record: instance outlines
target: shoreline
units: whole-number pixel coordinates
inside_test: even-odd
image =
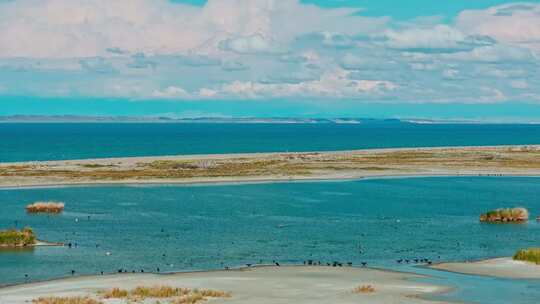
[[[454,273],[469,275],[485,276],[490,277],[510,279],[535,279],[540,280],[540,266],[529,262],[519,261],[514,260],[510,257],[500,257],[498,258],[494,258],[471,261],[457,262],[444,262],[425,267],[432,269]]]
[[[412,147],[378,148],[353,149],[345,150],[327,150],[280,152],[250,152],[202,154],[189,154],[167,155],[141,156],[115,157],[93,158],[71,159],[49,160],[18,161],[16,162],[0,162],[0,165],[6,165],[43,164],[50,164],[70,162],[105,162],[129,160],[137,159],[142,161],[147,160],[162,159],[166,160],[171,159],[185,160],[212,159],[223,159],[249,157],[261,157],[277,155],[292,155],[315,154],[326,154],[330,155],[335,154],[363,153],[367,154],[376,153],[411,151],[430,151],[454,149],[454,150],[469,149],[477,149],[481,150],[488,149],[502,149],[530,147],[531,148],[540,149],[540,144],[533,144],[511,145],[504,144],[500,145],[484,145],[456,146]]]
[[[279,178],[243,179],[217,180],[202,180],[198,181],[188,180],[181,180],[163,181],[159,180],[111,181],[95,181],[56,183],[27,184],[19,186],[6,186],[0,185],[0,190],[50,189],[77,187],[97,187],[120,186],[132,187],[143,186],[155,187],[168,186],[219,186],[280,183],[303,183],[360,181],[379,180],[404,179],[422,178],[469,177],[475,177],[494,178],[498,177],[513,178],[540,178],[540,171],[536,174],[506,174],[502,173],[492,174],[480,174],[474,173],[468,174],[464,173],[456,174],[415,174],[393,175],[379,175],[351,177],[337,177],[331,178],[325,177],[295,178],[283,179]]]
[[[188,185],[289,182],[331,181],[422,177],[457,176],[488,176],[531,177],[540,176],[540,145],[521,146],[442,147],[430,148],[400,148],[321,152],[265,153],[240,154],[188,155],[151,157],[136,157],[13,163],[0,163],[0,189],[13,189],[47,187],[104,185],[151,185],[155,184]]]
[[[0,299],[4,298],[11,303],[22,303],[40,296],[78,296],[95,295],[97,291],[114,287],[125,288],[133,288],[142,284],[146,286],[167,285],[192,288],[207,288],[232,292],[232,296],[223,303],[243,303],[250,301],[257,303],[337,303],[352,303],[368,299],[373,303],[442,303],[437,301],[422,298],[452,291],[451,287],[412,281],[416,278],[429,278],[429,276],[383,269],[351,267],[303,266],[268,266],[262,265],[228,270],[171,273],[155,274],[151,273],[96,275],[65,278],[0,287]],[[352,292],[355,287],[369,284],[375,286],[375,292],[371,294],[356,294]],[[221,299],[213,299],[212,302],[221,303]]]

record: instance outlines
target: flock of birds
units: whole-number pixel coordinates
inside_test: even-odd
[[[343,266],[354,267],[353,262],[348,262],[344,263],[339,261],[326,262],[311,260],[304,260],[303,263],[304,266],[316,266],[339,267],[345,267]],[[426,258],[417,258],[409,259],[401,258],[395,261],[398,264],[417,264],[432,265],[432,261]],[[263,260],[259,260],[259,264],[248,263],[244,265],[249,268],[255,266],[274,266],[278,267],[282,265],[276,260],[272,260],[272,264],[266,264]],[[115,273],[145,273],[145,270],[141,268],[140,270],[128,270],[123,268],[119,268]],[[73,242],[69,242],[64,245],[70,248],[78,248],[78,243]],[[361,262],[358,266],[364,267],[368,266],[368,262]],[[160,273],[161,271],[160,267],[155,267],[155,273]],[[76,270],[72,269],[70,274],[73,276],[77,273]],[[230,271],[231,267],[227,266],[223,266],[223,262],[222,264],[223,268]],[[29,274],[24,274],[26,280],[30,278]],[[112,255],[111,251],[107,251],[106,256]],[[105,275],[105,271],[100,271],[100,275]],[[164,233],[165,231],[162,227],[159,232]],[[96,248],[99,248],[100,244],[96,244]],[[80,220],[76,217],[75,221],[77,222]],[[162,254],[163,257],[166,257],[166,254]],[[88,216],[88,221],[92,218]]]

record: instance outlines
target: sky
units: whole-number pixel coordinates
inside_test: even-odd
[[[0,0],[0,115],[26,114],[125,115],[161,115],[179,117],[213,116],[308,117],[401,117],[540,121],[540,1],[517,2],[494,0],[407,0],[208,0]]]

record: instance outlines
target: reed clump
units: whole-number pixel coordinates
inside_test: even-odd
[[[527,209],[519,207],[515,208],[502,208],[490,211],[480,216],[480,222],[497,223],[522,223],[528,221],[529,217],[529,213]]]
[[[128,299],[134,301],[143,301],[147,299],[167,299],[172,301],[169,303],[178,304],[195,304],[209,299],[210,298],[227,298],[231,297],[231,294],[227,292],[213,290],[199,289],[179,288],[167,286],[158,286],[150,287],[140,286],[130,290],[115,288],[101,293],[102,297],[106,299]]]
[[[26,206],[26,211],[29,213],[52,213],[57,214],[63,212],[65,205],[64,203],[60,202],[36,202]]]
[[[98,300],[93,299],[88,297],[40,297],[40,298],[32,300],[32,304],[103,304],[103,302]]]
[[[371,285],[361,285],[363,286],[359,286],[354,289],[353,292],[359,294],[366,294],[373,293],[375,292],[375,288]]]
[[[115,288],[111,289],[111,290],[103,292],[103,294],[102,294],[105,299],[114,298],[124,298],[128,297],[128,292],[129,291],[117,288]]]
[[[36,236],[31,227],[26,227],[21,230],[13,229],[4,230],[0,231],[0,247],[22,247],[31,246],[36,244]]]
[[[518,250],[514,256],[513,257],[514,260],[523,261],[534,263],[538,265],[540,265],[540,248],[530,248],[528,249],[524,249]]]

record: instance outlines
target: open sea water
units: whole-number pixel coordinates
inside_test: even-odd
[[[391,123],[341,124],[170,124],[148,123],[0,123],[0,162],[98,158],[111,157],[146,156],[186,154],[244,153],[252,152],[322,151],[376,148],[452,146],[496,145],[515,144],[540,144],[540,125],[486,124],[413,124],[396,122]]]
[[[104,186],[0,190],[2,205],[0,220],[1,226],[33,226],[40,238],[49,241],[71,243],[72,247],[41,247],[33,249],[0,252],[0,285],[70,276],[73,269],[79,274],[115,273],[119,268],[130,271],[163,272],[216,269],[261,263],[301,264],[310,259],[324,263],[336,261],[405,270],[395,260],[400,259],[428,258],[434,262],[479,259],[511,255],[519,248],[538,246],[540,242],[540,224],[534,221],[521,225],[492,225],[479,223],[478,215],[486,210],[503,206],[526,206],[534,215],[540,215],[540,190],[538,178],[514,177],[435,177],[429,178],[379,179],[332,182],[302,182],[222,185]],[[519,303],[533,303],[540,295],[540,282],[533,280],[506,280],[458,275],[412,267],[413,271],[428,271],[441,278],[441,283],[461,288],[444,297],[469,300],[483,294],[503,293],[478,303]],[[66,211],[58,216],[28,215],[23,208],[29,202],[48,199],[66,202]],[[492,291],[493,287],[502,285],[505,289]]]
[[[72,247],[43,247],[27,250],[0,250],[0,285],[12,284],[71,276],[72,269],[79,275],[117,272],[119,268],[130,271],[162,272],[220,269],[260,263],[300,264],[309,259],[324,263],[338,261],[428,274],[435,277],[428,281],[455,287],[454,291],[437,299],[483,303],[537,303],[540,296],[540,282],[536,280],[511,280],[456,274],[396,263],[397,259],[428,258],[434,262],[479,259],[512,255],[519,248],[540,246],[540,224],[534,221],[521,225],[489,225],[478,223],[479,214],[490,209],[506,206],[525,206],[533,217],[540,215],[540,179],[523,177],[433,177],[429,178],[375,179],[353,181],[272,183],[216,185],[106,186],[89,186],[23,189],[0,189],[0,228],[32,226],[44,241],[71,243]],[[0,162],[135,156],[286,151],[315,151],[393,147],[540,144],[540,125],[423,125],[396,123],[355,125],[197,124],[93,124],[0,124]],[[24,206],[36,200],[58,200],[66,203],[66,211],[58,216],[27,215]]]

